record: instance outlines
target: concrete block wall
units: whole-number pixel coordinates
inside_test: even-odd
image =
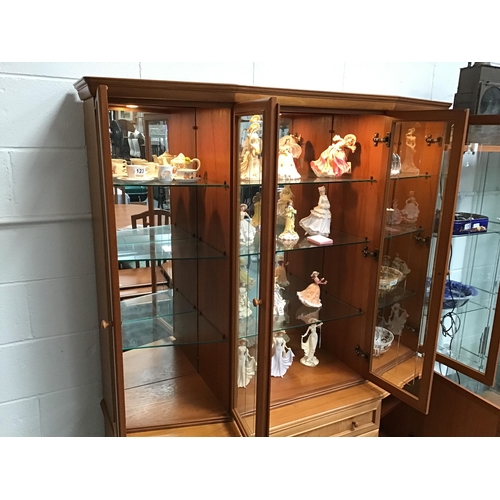
[[[451,102],[457,87],[459,71],[467,63],[340,63],[330,69],[318,71],[317,63],[296,70],[265,63],[161,63],[139,62],[102,63],[30,63],[0,62],[0,436],[103,436],[104,428],[100,407],[101,391],[97,307],[91,220],[82,106],[73,87],[74,82],[84,75],[211,82],[407,96]]]

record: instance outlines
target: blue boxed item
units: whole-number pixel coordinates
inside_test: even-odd
[[[472,233],[482,233],[487,231],[488,224],[489,218],[483,215],[463,212],[455,213],[455,218],[453,230],[453,235],[460,235]]]

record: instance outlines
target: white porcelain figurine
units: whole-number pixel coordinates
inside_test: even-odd
[[[317,349],[319,339],[318,330],[322,325],[324,323],[312,322],[305,333],[301,337],[301,347],[304,352],[304,356],[300,360],[301,363],[306,366],[313,367],[317,366],[319,364],[319,360],[315,355],[316,347]]]
[[[299,224],[305,231],[307,235],[321,235],[327,237],[329,236],[331,228],[331,219],[330,204],[326,194],[326,188],[322,186],[318,188],[319,194],[319,198],[318,205],[310,211],[310,215],[300,220]]]
[[[246,340],[240,340],[238,348],[238,368],[237,383],[238,387],[246,388],[252,378],[256,372],[256,362],[255,358],[251,356],[248,348]]]
[[[287,345],[284,336],[285,331],[279,331],[274,334],[272,345],[271,372],[271,376],[278,377],[283,377],[292,364],[293,363],[294,353]]]
[[[240,204],[240,245],[251,245],[253,242],[255,237],[256,231],[255,227],[252,225],[252,221],[250,217],[247,212],[247,208],[248,208],[246,204]]]

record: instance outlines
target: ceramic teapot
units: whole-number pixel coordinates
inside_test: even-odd
[[[175,178],[184,180],[195,179],[196,173],[201,167],[201,163],[199,159],[186,157],[181,153],[170,161],[170,164],[176,168]],[[195,167],[190,165],[193,164],[198,165]]]
[[[170,165],[171,160],[175,158],[176,157],[168,152],[164,152],[163,154],[159,156],[153,155],[153,162],[154,162],[160,165]]]

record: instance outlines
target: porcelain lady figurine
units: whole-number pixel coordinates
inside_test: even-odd
[[[250,124],[243,145],[240,157],[240,174],[242,180],[258,180],[261,178],[262,168],[261,156],[262,150],[262,141],[258,133],[261,127],[260,124],[260,115],[255,115],[250,120]]]
[[[322,186],[318,188],[319,194],[319,198],[318,205],[311,210],[309,216],[300,220],[299,224],[305,231],[306,235],[317,235],[319,234],[328,237],[330,233],[331,219],[330,204],[326,194],[326,188]]]
[[[245,245],[251,245],[255,239],[256,229],[253,227],[251,219],[247,212],[247,208],[248,208],[246,204],[240,204],[240,244]]]
[[[279,199],[277,203],[277,221],[281,223],[285,222],[285,210],[288,205],[288,201],[293,201],[294,196],[289,186],[285,185],[280,193]]]
[[[252,313],[250,301],[249,302],[247,289],[243,287],[239,287],[239,318],[241,319],[249,317]]]
[[[406,134],[406,140],[405,157],[401,166],[401,172],[405,174],[411,174],[418,175],[420,170],[414,165],[414,156],[416,148],[416,143],[415,128],[409,128]]]
[[[260,229],[261,221],[261,193],[259,192],[255,194],[255,195],[252,199],[253,204],[254,214],[252,218],[252,225],[258,230]]]
[[[249,290],[253,288],[255,284],[255,280],[249,276],[247,269],[247,264],[245,258],[240,258],[240,264],[239,281],[240,287],[243,287]]]
[[[278,179],[281,181],[293,180],[297,180],[301,178],[301,177],[296,168],[292,152],[292,148],[287,144],[279,147],[278,166]]]
[[[324,278],[319,279],[319,273],[315,270],[311,275],[312,280],[313,278],[313,283],[308,286],[305,290],[296,292],[300,301],[306,306],[314,308],[319,308],[323,306],[320,299],[320,285],[328,284]]]
[[[275,269],[275,278],[277,283],[282,287],[286,287],[290,284],[287,278],[286,269],[287,264],[288,266],[288,262],[286,265],[282,257],[278,257],[278,263]]]
[[[252,378],[256,372],[256,362],[255,358],[250,355],[246,340],[240,340],[238,348],[238,368],[237,383],[238,387],[246,388]]]
[[[395,303],[391,309],[391,314],[387,322],[385,327],[395,336],[399,336],[401,335],[407,320],[409,316],[406,310],[402,309],[399,303]]]
[[[285,227],[282,233],[278,237],[279,240],[284,241],[296,241],[299,239],[299,235],[295,230],[295,214],[298,212],[294,209],[292,200],[289,200],[284,214],[285,218]]]
[[[419,213],[419,206],[414,196],[415,192],[410,190],[409,197],[406,201],[405,207],[401,211],[401,215],[404,221],[413,224],[417,221]]]
[[[319,361],[315,354],[316,349],[318,345],[318,338],[319,340],[318,330],[322,325],[323,323],[312,322],[308,329],[301,337],[301,347],[304,352],[304,356],[300,360],[301,363],[306,366],[314,367],[318,365]]]
[[[330,146],[326,150],[322,152],[319,159],[310,162],[310,166],[317,177],[337,177],[351,172],[351,168],[350,163],[347,162],[347,148],[353,153],[356,149],[356,136],[353,134],[348,134],[342,139],[339,135],[335,135]]]
[[[280,290],[284,288],[279,285],[276,278],[275,277],[274,298],[274,305],[273,307],[274,315],[279,316],[284,316],[284,309],[286,305],[286,301],[281,295]]]
[[[293,362],[294,353],[287,345],[283,335],[285,331],[279,331],[274,334],[272,346],[271,371],[271,376],[278,377],[283,377]]]

